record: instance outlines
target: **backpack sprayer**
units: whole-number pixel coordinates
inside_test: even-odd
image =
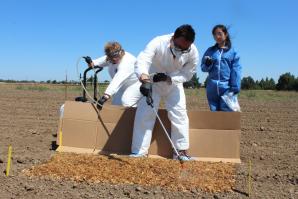
[[[79,101],[84,102],[88,101],[86,97],[86,92],[91,101],[92,99],[92,101],[97,104],[97,94],[98,96],[97,87],[97,80],[98,82],[97,75],[98,73],[103,70],[103,67],[95,66],[92,68],[93,67],[89,67],[84,71],[83,76],[83,82],[81,79],[81,73],[79,76],[80,82],[82,86],[83,90],[83,95],[75,98],[75,101]],[[88,95],[88,93],[86,89],[87,83],[87,73],[92,69],[94,70],[93,87],[93,99],[92,97]],[[88,56],[84,56],[86,57],[80,57],[79,61],[81,58],[85,58],[84,59],[87,64],[91,64],[92,63],[92,59]],[[78,68],[78,63],[77,66],[77,72],[79,75]]]

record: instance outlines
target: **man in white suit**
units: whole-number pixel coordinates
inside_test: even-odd
[[[168,112],[168,117],[171,122],[171,138],[175,147],[178,150],[180,158],[184,161],[191,160],[187,153],[189,146],[189,121],[186,108],[186,100],[183,86],[183,82],[189,81],[195,73],[195,68],[198,63],[199,56],[197,48],[193,43],[195,38],[195,32],[190,25],[182,25],[176,29],[174,34],[159,36],[154,38],[138,56],[135,66],[135,71],[142,85],[140,90],[144,96],[152,95],[153,103],[153,107],[158,110],[160,99],[164,99],[166,108]],[[142,98],[139,102],[135,117],[131,153],[130,157],[141,157],[147,155],[151,140],[153,127],[154,127],[156,116],[152,107],[147,104],[146,98]],[[173,158],[178,159],[177,155],[173,152]],[[150,74],[155,74],[151,80],[150,79]]]

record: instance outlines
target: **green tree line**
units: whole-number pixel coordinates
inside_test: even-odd
[[[298,91],[298,77],[296,77],[290,73],[289,72],[281,75],[280,76],[277,83],[271,77],[270,79],[268,78],[263,79],[263,77],[260,81],[256,80],[256,82],[251,76],[245,77],[241,80],[241,88],[245,90],[279,90],[294,91],[292,90]]]
[[[281,75],[280,76],[277,83],[275,82],[273,78],[269,78],[267,77],[260,80],[254,80],[251,76],[245,77],[242,78],[241,83],[241,89],[246,90],[284,90],[291,91],[293,90],[298,91],[298,76],[296,77],[290,73],[288,72]],[[79,84],[79,82],[77,81],[71,80],[66,82],[65,80],[61,81],[53,80],[42,81],[28,80],[6,80],[0,79],[0,82],[13,83],[37,83],[58,84]],[[183,84],[185,88],[192,88],[192,89],[201,87],[202,85],[199,81],[199,79],[196,74],[195,74],[190,81],[186,82]],[[87,78],[87,83],[92,85],[93,81],[93,76]],[[109,84],[109,81],[105,81],[100,83],[101,84]],[[206,80],[203,85],[204,87],[206,84]]]

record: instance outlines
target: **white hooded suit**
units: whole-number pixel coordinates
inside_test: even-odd
[[[152,90],[152,96],[155,110],[158,110],[160,99],[163,98],[168,112],[168,117],[171,122],[171,138],[175,147],[179,150],[187,150],[189,147],[189,122],[186,109],[186,102],[183,85],[183,82],[189,81],[195,73],[195,68],[198,63],[199,56],[198,51],[194,44],[192,44],[188,53],[184,53],[182,54],[175,51],[172,53],[170,49],[171,39],[173,34],[160,36],[153,39],[139,55],[135,66],[135,72],[139,78],[142,74],[164,73],[171,77],[172,83],[170,86],[167,82],[161,82],[153,83]],[[147,105],[145,97],[140,100],[136,113],[133,132],[132,149],[131,148],[133,154],[147,154],[151,142],[152,132],[155,122],[156,116],[151,107]]]
[[[114,105],[132,106],[138,101],[141,96],[139,89],[141,84],[138,79],[134,71],[134,67],[136,60],[134,56],[127,52],[125,54],[122,58],[119,64],[114,64],[106,60],[106,56],[101,57],[97,59],[93,60],[94,65],[102,67],[107,67],[110,75],[112,79],[110,83],[105,92],[107,95],[113,96],[112,103]]]

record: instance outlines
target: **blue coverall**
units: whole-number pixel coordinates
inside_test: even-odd
[[[240,92],[241,84],[241,66],[239,62],[239,56],[236,51],[232,48],[220,48],[216,45],[208,48],[203,57],[201,64],[201,68],[203,72],[208,72],[209,74],[207,78],[207,83],[206,87],[207,97],[209,105],[211,111],[231,111],[231,110],[222,99],[221,96],[227,92],[232,92],[236,94]],[[209,66],[205,65],[206,60],[206,56],[211,57],[213,63]]]

